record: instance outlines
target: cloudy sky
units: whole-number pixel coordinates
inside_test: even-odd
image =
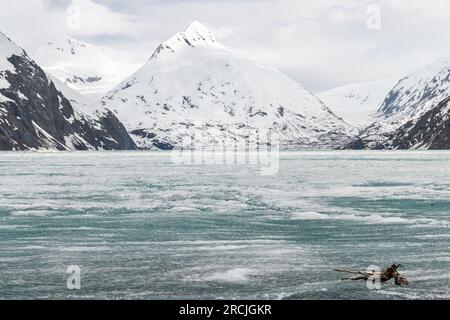
[[[58,33],[67,33],[74,37],[96,44],[127,49],[143,59],[150,56],[154,48],[162,41],[184,28],[189,22],[197,20],[208,26],[222,43],[247,56],[279,69],[288,74],[313,92],[319,92],[346,84],[404,75],[437,58],[450,52],[446,31],[450,29],[450,2],[446,0],[382,0],[376,1],[354,0],[128,0],[0,0],[0,29],[26,49],[53,37]],[[79,9],[79,15],[73,15],[73,7]]]

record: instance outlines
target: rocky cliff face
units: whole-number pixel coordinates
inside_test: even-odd
[[[450,149],[450,98],[446,98],[446,99],[414,121],[412,120],[402,126],[389,136],[386,141],[376,146],[377,149]]]
[[[448,103],[450,95],[450,56],[446,56],[414,72],[401,80],[388,94],[378,113],[379,120],[361,131],[360,138],[350,144],[349,148],[386,149],[449,149],[448,127],[449,109]]]
[[[111,112],[106,109],[93,110],[88,114],[74,108],[72,103],[56,88],[54,83],[36,63],[28,57],[25,51],[16,46],[10,39],[0,33],[0,150],[37,150],[41,149],[56,150],[90,150],[94,149],[111,150],[136,149],[135,145],[121,123]]]

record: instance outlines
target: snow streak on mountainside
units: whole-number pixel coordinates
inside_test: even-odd
[[[201,131],[203,145],[223,141],[242,141],[249,138],[254,129],[276,129],[284,145],[312,147],[333,147],[341,145],[349,139],[354,129],[336,116],[318,99],[293,80],[276,70],[242,58],[218,42],[208,29],[198,22],[194,22],[184,30],[159,46],[146,64],[102,99],[103,104],[116,113],[118,117],[125,125],[141,148],[149,148],[170,149],[184,144],[185,140],[197,140],[198,136],[193,137],[193,132]]]
[[[32,56],[38,64],[42,66],[45,71],[53,75],[63,83],[84,95],[94,98],[99,98],[113,88],[123,80],[138,69],[143,63],[139,61],[135,61],[127,52],[104,47],[98,47],[72,38],[67,36],[61,36],[31,50]]]
[[[99,149],[135,149],[135,145],[118,119],[109,110],[97,108],[94,104],[88,104],[86,100],[76,102],[77,97],[74,92],[71,101],[61,92],[39,66],[32,60],[28,56],[24,50],[20,48],[0,32],[0,150],[76,150]],[[63,83],[58,86],[64,88]]]
[[[419,148],[450,148],[450,144],[443,143],[449,139],[444,136],[448,133],[448,99],[450,95],[450,56],[446,56],[432,63],[404,78],[390,91],[380,109],[381,120],[373,124],[363,131],[360,138],[350,146],[358,148],[394,149]]]
[[[358,127],[365,127],[372,123],[376,120],[378,115],[377,113],[383,102],[389,92],[399,80],[399,78],[393,78],[369,82],[359,83],[333,89],[319,94],[318,97],[336,114],[341,117],[347,122]]]

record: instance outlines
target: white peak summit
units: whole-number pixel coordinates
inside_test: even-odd
[[[174,53],[179,50],[186,48],[196,48],[200,47],[214,49],[223,49],[225,48],[216,38],[209,30],[206,26],[197,21],[195,21],[186,26],[187,27],[183,31],[176,34],[169,39],[163,43],[157,48],[151,58],[159,57],[163,52],[169,52]]]
[[[20,48],[8,37],[0,31],[0,71],[3,71],[11,68],[12,64],[9,63],[7,59],[14,55],[17,55],[22,56],[27,54]],[[0,72],[0,80],[2,80],[2,75]]]
[[[194,44],[198,42],[202,43],[216,43],[218,42],[214,35],[210,32],[208,28],[199,22],[198,21],[194,21],[186,27],[184,31],[180,34],[187,40],[194,43]]]
[[[62,54],[75,55],[82,51],[89,49],[94,48],[94,46],[66,35],[61,35],[56,37],[55,37],[43,45],[37,47],[34,51],[43,50],[47,50],[44,48],[51,48],[58,51]]]

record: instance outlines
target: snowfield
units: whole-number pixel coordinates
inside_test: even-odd
[[[42,67],[46,72],[51,74],[63,83],[82,94],[92,98],[99,98],[113,88],[124,79],[137,70],[143,63],[137,58],[133,57],[130,53],[121,50],[97,46],[80,41],[67,36],[60,36],[30,50],[32,56]]]
[[[337,88],[321,93],[318,96],[331,110],[341,117],[347,122],[358,127],[364,127],[372,123],[377,120],[379,116],[378,112],[386,97],[389,92],[398,82],[400,78],[392,78],[375,81],[353,84]]]

